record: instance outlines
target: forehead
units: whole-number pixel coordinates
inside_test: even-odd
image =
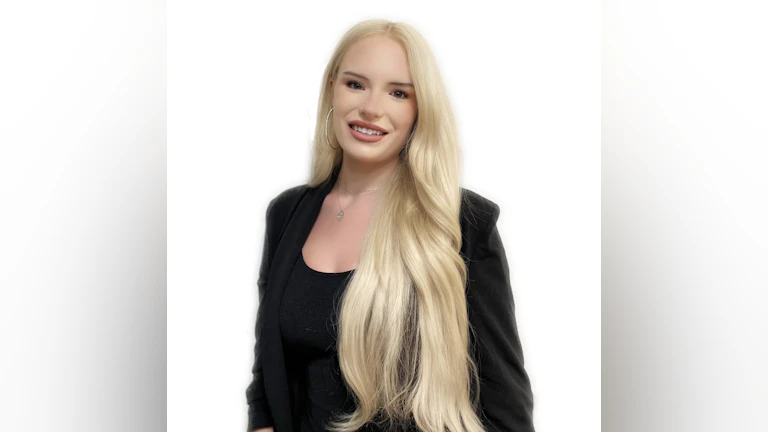
[[[410,70],[405,49],[396,41],[388,37],[376,35],[363,38],[352,45],[342,59],[339,72],[350,71],[362,74],[372,80],[411,82]]]

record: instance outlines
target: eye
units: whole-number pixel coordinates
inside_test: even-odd
[[[359,82],[352,80],[353,81],[348,81],[346,84],[346,86],[353,89],[357,89],[357,88],[353,86],[357,85],[361,87],[362,87]]]
[[[344,84],[349,88],[356,90],[363,89],[362,85],[357,81],[353,80],[349,80]],[[406,99],[410,96],[406,92],[399,90],[395,90],[393,93],[395,98],[402,99]]]
[[[408,98],[408,94],[407,93],[400,90],[397,90],[394,92],[396,95],[395,97],[401,99],[406,99]],[[397,96],[397,93],[398,94],[403,95],[401,96]]]

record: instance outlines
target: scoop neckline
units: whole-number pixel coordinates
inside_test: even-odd
[[[316,270],[309,266],[305,261],[303,253],[303,248],[300,252],[300,258],[305,268],[318,275],[327,276],[338,276],[347,275],[351,273],[357,269],[347,270],[349,271],[335,273],[323,272]]]

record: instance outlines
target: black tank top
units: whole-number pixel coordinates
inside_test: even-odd
[[[328,421],[339,418],[337,414],[348,414],[354,411],[354,400],[345,387],[340,371],[337,348],[338,310],[344,289],[355,270],[339,273],[323,273],[308,267],[301,252],[288,279],[280,307],[280,324],[292,405],[295,428],[297,432],[325,432]],[[369,422],[361,428],[359,432],[380,432],[384,430]],[[411,416],[409,424],[399,432],[418,431]]]
[[[343,290],[354,270],[341,273],[323,273],[308,267],[301,253],[288,279],[280,308],[280,323],[288,376],[291,386],[291,396],[297,430],[301,432],[320,432],[326,430],[325,424],[337,413],[351,413],[354,409],[354,403],[348,395],[340,373],[337,348],[338,308]]]

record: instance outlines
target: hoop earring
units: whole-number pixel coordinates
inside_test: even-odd
[[[331,148],[335,150],[336,150],[341,147],[340,146],[335,148],[331,145],[329,140],[328,137],[328,122],[330,115],[333,111],[333,107],[331,107],[326,117],[325,126],[325,135],[326,141]]]

